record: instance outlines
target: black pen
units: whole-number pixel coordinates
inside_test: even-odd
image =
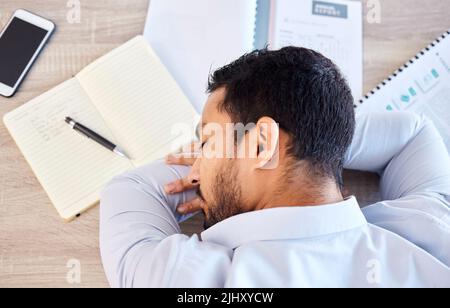
[[[89,138],[108,149],[118,155],[125,158],[128,158],[124,151],[114,144],[98,134],[86,127],[79,123],[78,123],[71,118],[66,116],[65,121],[65,122],[69,124],[74,130]]]

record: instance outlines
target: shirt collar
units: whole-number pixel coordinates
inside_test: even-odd
[[[334,204],[318,206],[309,206],[277,208],[250,212],[231,217],[215,225],[201,233],[202,241],[215,243],[233,249],[248,243],[256,241],[302,239],[323,236],[345,231],[366,225],[367,221],[362,213],[355,197],[350,197],[344,201]]]

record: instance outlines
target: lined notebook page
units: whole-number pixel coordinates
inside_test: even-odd
[[[77,77],[83,87],[116,137],[120,145],[131,158],[134,165],[139,166],[153,160],[161,158],[172,150],[176,138],[177,144],[190,142],[189,136],[178,136],[171,130],[177,125],[183,123],[189,126],[194,130],[195,122],[198,118],[194,109],[173,79],[154,53],[143,37],[138,37],[93,63],[81,72]]]
[[[113,141],[114,137],[76,79],[71,79],[5,116],[5,123],[34,172],[60,214],[67,221],[97,202],[101,188],[114,176],[127,170],[132,167],[130,161],[121,158],[71,129],[64,121],[65,117],[69,116]]]

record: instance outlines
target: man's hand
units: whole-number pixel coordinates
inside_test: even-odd
[[[188,190],[197,189],[200,183],[198,176],[191,171],[187,177],[165,185],[165,189],[166,193],[171,194],[181,193]],[[193,166],[197,159],[196,155],[194,154],[185,155],[181,154],[172,154],[166,157],[166,164],[177,165]],[[201,210],[202,200],[199,196],[193,200],[178,206],[177,210],[179,213],[184,215],[194,213]]]

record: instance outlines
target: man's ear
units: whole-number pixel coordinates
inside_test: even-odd
[[[262,117],[258,122],[255,127],[257,135],[257,164],[255,165],[255,169],[273,169],[278,166],[279,154],[279,125],[272,118],[268,117]]]

